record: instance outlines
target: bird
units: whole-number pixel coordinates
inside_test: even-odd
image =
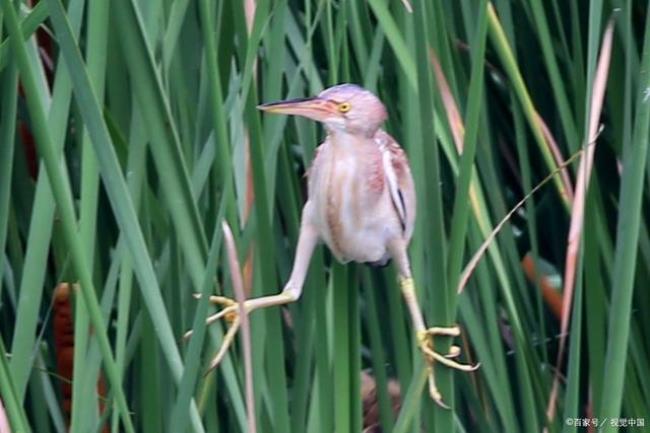
[[[308,170],[308,198],[302,210],[300,229],[292,271],[287,283],[279,294],[246,300],[242,306],[232,299],[222,296],[211,296],[209,301],[220,306],[221,310],[207,319],[208,325],[224,318],[230,325],[220,349],[210,364],[210,369],[217,366],[225,354],[239,327],[241,314],[247,314],[258,309],[295,302],[300,298],[313,251],[319,242],[325,243],[335,258],[342,263],[353,262],[384,265],[391,259],[396,263],[399,285],[411,317],[415,333],[415,340],[424,358],[428,376],[428,387],[431,398],[441,407],[448,408],[436,385],[433,366],[435,362],[463,371],[474,371],[479,365],[462,364],[454,360],[460,353],[460,347],[452,345],[448,353],[442,354],[434,350],[433,337],[440,335],[455,337],[460,334],[459,326],[427,328],[416,295],[407,249],[413,234],[416,215],[416,196],[414,183],[407,156],[397,141],[381,127],[388,118],[387,108],[374,93],[355,84],[344,83],[327,88],[314,97],[285,100],[261,104],[256,108],[267,113],[301,116],[322,123],[327,136],[317,149],[311,166]]]

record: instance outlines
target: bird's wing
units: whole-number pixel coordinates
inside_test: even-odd
[[[408,162],[407,156],[395,139],[383,130],[379,130],[375,135],[375,139],[379,146],[382,153],[382,158],[383,166],[391,199],[397,214],[404,233],[408,239],[412,233],[415,216],[415,198],[413,181]]]

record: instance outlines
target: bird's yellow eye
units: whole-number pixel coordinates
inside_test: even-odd
[[[344,103],[339,104],[338,107],[339,112],[343,113],[347,113],[351,108],[351,104],[347,102],[342,102]]]

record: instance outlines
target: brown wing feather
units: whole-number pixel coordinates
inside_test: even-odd
[[[416,210],[414,183],[412,177],[408,161],[407,155],[393,137],[381,129],[375,134],[375,139],[384,154],[387,161],[386,170],[391,199],[395,208],[404,232],[405,239],[409,240],[412,234],[415,218],[415,208]]]

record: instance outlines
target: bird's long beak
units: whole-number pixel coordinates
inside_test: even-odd
[[[260,110],[272,113],[303,116],[318,121],[323,121],[339,115],[337,106],[334,102],[318,97],[313,97],[309,98],[303,98],[280,101],[263,104],[256,106]]]

